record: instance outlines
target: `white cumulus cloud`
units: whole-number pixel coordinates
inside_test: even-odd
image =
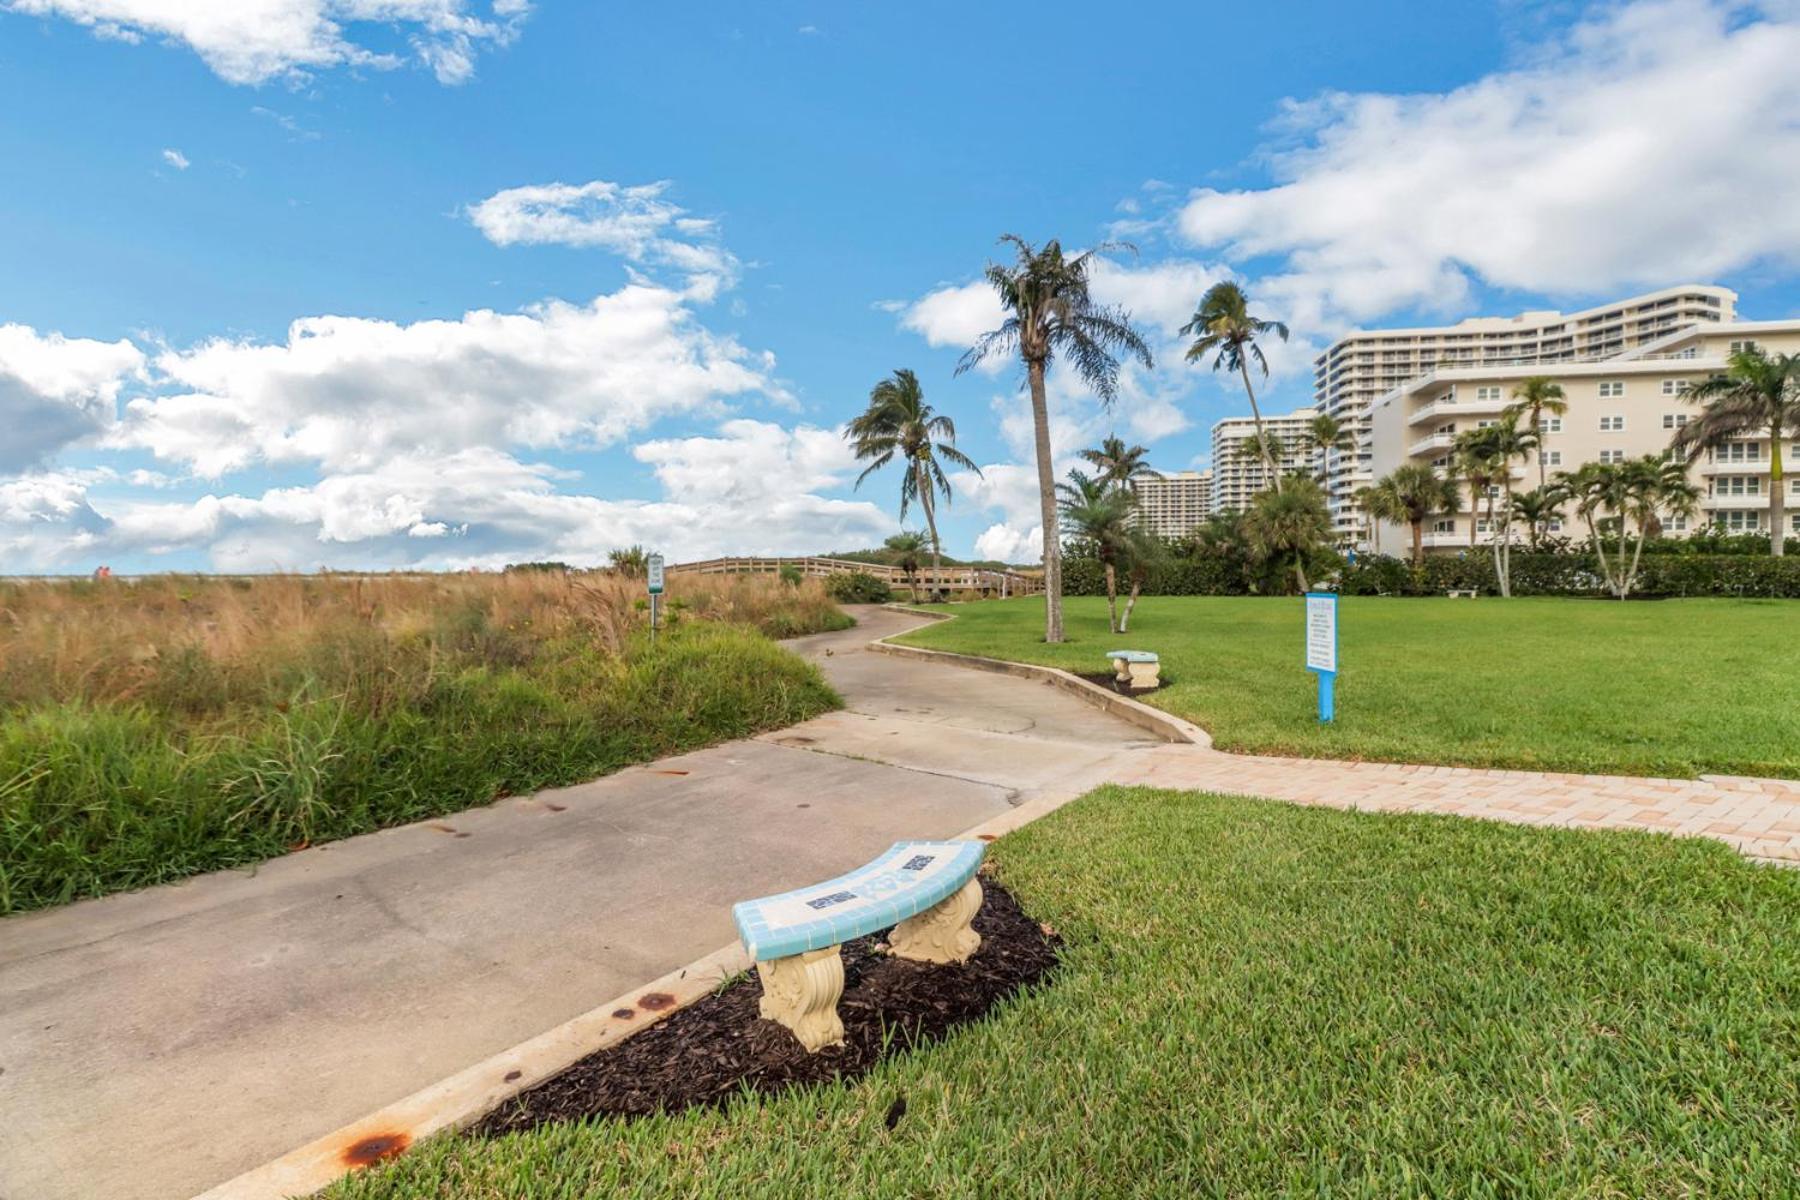
[[[143,377],[144,353],[127,340],[108,342],[43,333],[19,324],[0,324],[0,426],[7,430],[0,442],[0,474],[20,471],[81,440],[103,433],[114,424],[120,390],[131,380]]]
[[[1268,188],[1196,191],[1177,214],[1177,233],[1191,245],[1218,248],[1234,261],[1273,255],[1285,265],[1255,290],[1297,324],[1311,327],[1365,321],[1410,306],[1452,309],[1465,300],[1472,281],[1535,292],[1587,294],[1718,276],[1763,261],[1800,262],[1800,90],[1800,11],[1791,3],[1742,4],[1693,0],[1656,0],[1601,8],[1562,40],[1521,65],[1446,93],[1409,95],[1331,93],[1287,105],[1280,126],[1289,146],[1272,157],[1276,184]]]
[[[697,298],[710,299],[737,280],[739,261],[719,242],[716,222],[694,216],[666,197],[671,185],[666,181],[632,186],[597,180],[581,184],[552,183],[506,188],[468,207],[468,215],[479,231],[497,246],[549,244],[607,250],[640,267],[667,267],[684,275]]]
[[[185,44],[227,83],[255,85],[343,65],[380,69],[399,67],[405,59],[393,53],[372,51],[352,36],[352,26],[374,23],[404,32],[415,60],[431,69],[443,84],[463,83],[473,75],[475,59],[483,48],[511,43],[531,8],[525,0],[495,0],[484,7],[469,0],[0,0],[0,7],[14,13],[67,20],[92,29],[96,36],[135,43],[150,38]]]
[[[166,148],[161,151],[161,158],[169,165],[180,171],[186,171],[190,165],[190,161],[180,150],[172,148]]]

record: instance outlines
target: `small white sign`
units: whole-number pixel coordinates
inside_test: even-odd
[[[1306,665],[1308,669],[1333,673],[1337,672],[1337,595],[1327,593],[1309,593],[1306,597]]]
[[[650,554],[647,559],[647,572],[648,592],[653,595],[660,594],[664,591],[664,557],[660,554]]]

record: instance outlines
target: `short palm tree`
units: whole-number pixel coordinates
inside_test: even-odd
[[[1440,515],[1454,515],[1460,508],[1460,490],[1455,478],[1442,475],[1428,465],[1408,463],[1397,468],[1374,484],[1376,494],[1390,516],[1410,525],[1412,536],[1412,561],[1415,569],[1423,563],[1423,526],[1426,521]]]
[[[1127,446],[1121,438],[1108,435],[1097,449],[1083,449],[1078,455],[1096,469],[1099,482],[1110,487],[1129,488],[1132,480],[1139,478],[1161,478],[1160,473],[1149,467],[1146,460],[1149,450],[1141,445]]]
[[[1691,462],[1705,449],[1713,449],[1736,439],[1765,438],[1769,440],[1770,462],[1769,529],[1772,555],[1783,555],[1786,535],[1784,476],[1781,441],[1784,436],[1800,436],[1800,355],[1782,354],[1772,357],[1753,347],[1730,356],[1727,373],[1696,385],[1687,391],[1686,399],[1703,405],[1703,411],[1676,432],[1671,448]]]
[[[1116,398],[1121,354],[1135,359],[1148,368],[1153,366],[1152,353],[1124,310],[1100,304],[1091,297],[1091,274],[1095,253],[1122,247],[1106,243],[1070,258],[1056,239],[1039,248],[1009,233],[999,240],[1015,250],[1012,264],[990,263],[983,274],[1008,314],[1000,327],[982,335],[957,364],[958,375],[993,357],[1017,355],[1025,367],[1033,418],[1043,536],[1047,643],[1061,643],[1063,636],[1059,525],[1045,381],[1052,362],[1060,355],[1107,407]]]
[[[1643,547],[1651,529],[1658,526],[1662,515],[1692,515],[1698,508],[1699,491],[1687,478],[1686,464],[1661,456],[1651,455],[1621,463],[1586,463],[1573,473],[1558,473],[1557,482],[1566,488],[1590,533],[1590,542],[1608,589],[1621,601],[1629,596],[1637,578]],[[1600,531],[1602,524],[1617,529],[1617,545],[1610,559]],[[1635,548],[1630,537],[1632,523],[1637,525]]]
[[[1458,435],[1452,456],[1455,467],[1469,489],[1471,518],[1469,545],[1472,549],[1477,545],[1478,527],[1477,515],[1485,506],[1491,515],[1495,490],[1499,488],[1503,476],[1510,476],[1510,464],[1503,464],[1477,436],[1486,430],[1471,430]]]
[[[915,372],[902,367],[872,387],[866,409],[847,424],[845,432],[857,460],[870,463],[857,478],[856,487],[899,454],[907,466],[902,478],[899,517],[903,523],[911,504],[917,502],[923,510],[931,541],[934,576],[941,574],[941,544],[935,518],[939,495],[947,505],[951,499],[951,486],[939,459],[981,474],[979,467],[955,447],[956,433],[952,418],[937,413],[925,400]]]
[[[1270,452],[1267,435],[1247,366],[1254,360],[1266,379],[1269,365],[1257,339],[1272,335],[1285,342],[1289,335],[1288,327],[1282,322],[1256,318],[1249,313],[1247,296],[1235,282],[1224,281],[1211,286],[1204,295],[1190,320],[1181,327],[1181,333],[1195,337],[1185,355],[1190,362],[1214,355],[1213,370],[1222,368],[1239,371],[1251,407],[1264,464],[1276,490],[1282,487],[1274,456]]]
[[[1567,488],[1557,483],[1548,483],[1538,488],[1514,495],[1511,500],[1514,519],[1529,531],[1529,548],[1534,552],[1541,551],[1551,521],[1557,518],[1570,497]]]
[[[918,599],[916,579],[920,564],[919,555],[929,543],[926,536],[915,531],[904,531],[886,538],[884,544],[885,548],[895,554],[895,562],[907,579],[911,600],[916,603]]]
[[[1537,437],[1540,490],[1547,486],[1548,481],[1541,449],[1544,415],[1562,416],[1568,409],[1564,389],[1548,376],[1533,376],[1521,381],[1512,391],[1513,400],[1502,412],[1502,416],[1512,418],[1516,424],[1523,420],[1524,429]]]
[[[1266,563],[1292,566],[1300,593],[1308,591],[1307,565],[1330,544],[1332,525],[1322,486],[1308,475],[1296,474],[1288,479],[1286,488],[1265,490],[1254,497],[1245,519],[1244,532],[1253,552]]]
[[[1068,482],[1057,485],[1060,528],[1062,534],[1086,544],[1100,562],[1105,578],[1109,611],[1109,631],[1122,632],[1117,607],[1119,569],[1131,563],[1139,541],[1144,535],[1136,520],[1136,504],[1134,494],[1077,470],[1068,472]]]
[[[1380,523],[1384,521],[1402,522],[1405,517],[1394,502],[1391,488],[1372,484],[1357,489],[1352,498],[1355,505],[1367,521],[1371,533],[1373,553],[1380,555]]]
[[[1304,434],[1306,443],[1318,455],[1319,481],[1324,484],[1326,478],[1327,456],[1332,452],[1348,450],[1354,448],[1355,441],[1353,431],[1336,416],[1326,413],[1319,413],[1308,421]]]
[[[1512,527],[1515,516],[1512,480],[1513,464],[1526,458],[1538,443],[1536,431],[1519,429],[1516,415],[1506,414],[1493,424],[1467,432],[1458,439],[1469,471],[1482,470],[1486,481],[1487,505],[1492,550],[1498,587],[1502,598],[1510,597],[1510,554],[1512,542]]]

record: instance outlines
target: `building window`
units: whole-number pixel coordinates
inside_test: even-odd
[[[1455,531],[1455,522],[1450,520],[1439,520],[1434,523],[1432,532],[1438,534],[1453,534]]]
[[[1498,386],[1482,386],[1477,388],[1477,400],[1482,401],[1498,400],[1502,398],[1502,389]]]
[[[1715,522],[1731,532],[1747,532],[1760,530],[1762,526],[1762,512],[1755,510],[1746,511],[1740,510],[1715,513]]]
[[[1562,432],[1563,423],[1561,417],[1552,416],[1543,418],[1540,425],[1540,433],[1551,434]]]
[[[1762,457],[1760,443],[1752,442],[1735,441],[1723,444],[1714,451],[1714,461],[1731,463],[1761,461]]]
[[[1563,521],[1559,518],[1551,518],[1546,525],[1547,531],[1551,533],[1560,533],[1563,528]]]
[[[1599,460],[1603,464],[1618,464],[1625,461],[1625,452],[1621,450],[1601,450]]]
[[[1599,383],[1599,395],[1602,399],[1624,397],[1624,383],[1619,380]]]
[[[1477,429],[1483,429],[1492,427],[1498,424],[1496,420],[1485,419],[1477,421]]]
[[[1544,465],[1549,466],[1560,466],[1562,462],[1562,454],[1560,450],[1547,450],[1542,452],[1542,460]]]
[[[1692,386],[1691,381],[1666,379],[1661,383],[1661,393],[1665,396],[1676,396],[1685,394]]]
[[[1677,429],[1686,425],[1689,421],[1690,414],[1680,413],[1664,413],[1662,419],[1662,428],[1667,429]]]
[[[1752,352],[1758,350],[1758,344],[1752,340],[1737,340],[1730,342],[1729,353],[1734,354]]]
[[[1625,428],[1625,417],[1621,415],[1610,415],[1599,417],[1599,428],[1601,432],[1622,432]]]
[[[1688,528],[1688,517],[1680,515],[1670,516],[1665,526],[1666,530],[1672,532],[1686,532]]]
[[[1715,480],[1713,486],[1713,494],[1721,496],[1761,495],[1761,478],[1757,476],[1727,476]]]

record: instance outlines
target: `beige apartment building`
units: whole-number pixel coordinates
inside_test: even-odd
[[[1772,353],[1800,353],[1800,320],[1696,324],[1616,351],[1610,357],[1545,365],[1444,365],[1391,389],[1373,405],[1369,420],[1370,472],[1376,478],[1409,461],[1447,468],[1456,435],[1497,421],[1522,379],[1545,374],[1562,386],[1569,411],[1559,418],[1546,418],[1541,448],[1513,472],[1515,491],[1537,487],[1540,453],[1546,471],[1573,470],[1585,463],[1618,461],[1665,452],[1676,430],[1699,410],[1683,396],[1689,387],[1727,369],[1729,354],[1750,344]],[[1694,520],[1669,522],[1668,533],[1679,534],[1714,523],[1739,532],[1766,531],[1770,459],[1768,438],[1746,438],[1700,456],[1691,467],[1693,482],[1702,490],[1701,514]],[[1465,496],[1462,513],[1428,524],[1424,541],[1428,549],[1459,549],[1492,541],[1481,497]],[[1404,552],[1410,545],[1410,528],[1384,524],[1374,535],[1384,552]],[[1576,537],[1582,534],[1571,511],[1554,531]],[[1800,480],[1788,479],[1790,507],[1800,508]],[[1800,533],[1800,512],[1790,512],[1790,534]],[[1797,446],[1783,443],[1783,455],[1795,455]]]
[[[1212,427],[1212,511],[1219,512],[1243,511],[1256,493],[1273,485],[1256,446],[1257,428],[1253,417],[1228,417]],[[1314,470],[1317,457],[1308,438],[1308,423],[1319,411],[1307,407],[1281,416],[1266,416],[1263,421],[1280,474]]]
[[[1451,326],[1365,331],[1343,337],[1315,360],[1315,404],[1319,410],[1338,417],[1355,434],[1356,449],[1328,453],[1324,466],[1329,502],[1340,537],[1349,543],[1367,543],[1364,522],[1353,495],[1380,473],[1371,439],[1373,406],[1384,397],[1428,374],[1470,368],[1538,368],[1613,358],[1642,349],[1685,328],[1734,321],[1737,295],[1722,287],[1688,284],[1652,292],[1577,312],[1532,311],[1508,318],[1476,317]]]
[[[1183,471],[1163,474],[1157,477],[1139,477],[1130,482],[1136,495],[1139,522],[1152,532],[1163,537],[1181,537],[1205,523],[1212,511],[1213,472],[1210,468],[1199,471]]]

